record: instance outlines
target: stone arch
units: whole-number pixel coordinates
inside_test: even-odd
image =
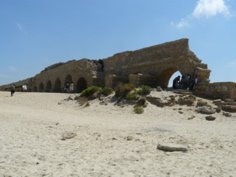
[[[167,88],[169,81],[171,77],[175,72],[179,71],[181,74],[181,71],[173,67],[172,67],[170,68],[169,68],[161,72],[158,76],[158,86],[161,86],[163,88]]]
[[[64,84],[68,83],[72,83],[73,82],[72,77],[70,74],[68,74],[65,79]]]
[[[52,90],[52,85],[50,80],[49,80],[46,85],[46,90],[44,91],[48,92],[51,92]]]
[[[54,92],[62,92],[61,80],[58,78],[57,78],[54,85]]]
[[[35,85],[33,88],[33,92],[37,92],[37,87]]]
[[[39,92],[43,92],[44,90],[44,84],[41,82],[39,86]]]
[[[79,93],[83,91],[83,90],[87,88],[87,82],[84,77],[82,77],[78,79],[76,86],[76,92]]]

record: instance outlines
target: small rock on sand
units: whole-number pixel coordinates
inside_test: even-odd
[[[179,151],[186,152],[188,149],[185,147],[177,144],[173,144],[167,143],[169,144],[159,144],[157,145],[157,149],[165,151],[173,152],[174,151]]]

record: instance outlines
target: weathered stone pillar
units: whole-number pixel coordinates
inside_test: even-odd
[[[128,83],[128,78],[115,75],[116,74],[109,74],[111,75],[107,75],[105,78],[105,86],[108,87],[115,88],[118,84],[123,83]]]
[[[204,68],[197,67],[195,71],[195,76],[196,74],[198,78],[198,82],[201,83],[209,83],[210,82],[209,78],[211,70],[207,69],[202,69]]]
[[[148,85],[154,87],[156,87],[157,83],[157,77],[152,76],[148,75],[144,75],[140,73],[136,74],[131,74],[129,75],[129,79],[130,83],[134,85],[135,86],[144,85]]]

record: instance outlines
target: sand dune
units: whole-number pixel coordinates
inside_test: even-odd
[[[236,176],[236,113],[232,113],[232,117],[226,117],[219,113],[215,113],[216,120],[212,121],[205,120],[206,115],[195,112],[195,107],[184,106],[176,105],[172,107],[165,107],[161,108],[151,104],[146,107],[143,114],[134,114],[132,105],[123,107],[115,106],[113,102],[106,105],[101,105],[98,100],[91,101],[90,106],[86,107],[82,107],[75,100],[65,101],[69,94],[51,93],[30,93],[16,92],[12,98],[9,92],[0,92],[0,121],[1,125],[0,142],[0,177],[10,176],[15,177],[37,177],[41,176],[54,177],[75,177],[79,176],[83,177],[116,176],[139,177],[137,176],[160,177],[171,176],[175,177],[206,176],[223,177]],[[178,151],[174,152],[168,152],[157,149],[157,144],[171,144],[169,143],[186,147],[189,151],[185,152]],[[160,96],[167,95],[172,93],[163,91],[151,93]],[[178,113],[181,108],[182,113]]]

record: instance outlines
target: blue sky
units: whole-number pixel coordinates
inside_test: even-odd
[[[102,59],[113,55],[113,54],[129,50],[134,50],[183,38],[189,38],[189,47],[204,63],[208,64],[208,68],[212,70],[210,78],[211,82],[225,82],[227,81],[236,82],[236,0],[123,0],[0,0],[0,85],[6,84],[34,76],[48,66],[58,62],[64,62],[74,59],[78,60],[83,58],[96,59]]]

